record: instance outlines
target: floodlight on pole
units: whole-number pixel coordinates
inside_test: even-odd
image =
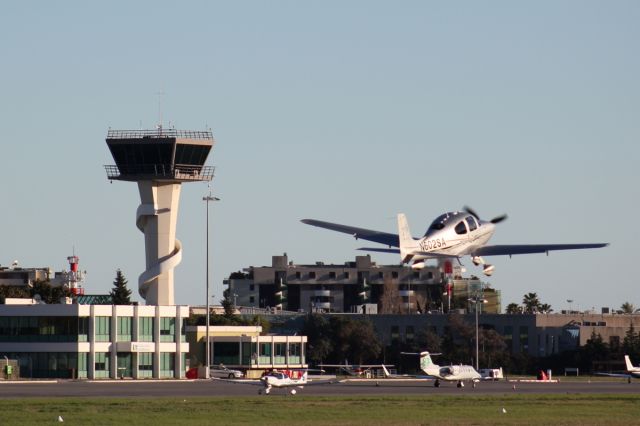
[[[468,299],[468,301],[475,304],[475,332],[476,354],[475,358],[476,360],[475,365],[477,372],[479,369],[479,328],[478,309],[478,305],[481,304],[487,303],[489,301],[481,297],[476,296]]]
[[[210,378],[210,301],[209,292],[210,288],[209,283],[210,268],[209,263],[209,202],[214,201],[220,201],[219,197],[212,197],[211,192],[206,196],[201,199],[206,202],[206,317],[205,360],[205,378]]]

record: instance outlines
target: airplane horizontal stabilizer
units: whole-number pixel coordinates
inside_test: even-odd
[[[399,240],[398,235],[394,234],[345,225],[311,219],[304,219],[300,222],[310,225],[348,234],[349,234],[356,238],[379,243],[392,247],[399,247]]]
[[[363,248],[359,248],[356,250],[367,251],[376,252],[387,253],[391,253],[396,254],[400,253],[400,249],[386,248],[381,248],[361,247]]]

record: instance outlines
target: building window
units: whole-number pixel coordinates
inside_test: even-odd
[[[94,360],[95,378],[107,378],[111,375],[109,374],[110,370],[110,353],[96,352]]]
[[[249,291],[255,291],[255,286],[254,284],[250,284],[249,287]]]
[[[309,278],[311,279],[315,279],[316,277],[316,272],[314,271],[310,271],[309,274]]]
[[[143,353],[137,353],[138,361],[138,377],[153,377],[153,353]]]
[[[335,271],[331,271],[330,273],[329,271],[329,278],[332,279],[336,279],[336,273]]]
[[[300,273],[299,271],[295,273],[295,275],[296,279],[300,279],[301,277],[301,271]]]
[[[301,344],[297,343],[290,343],[289,346],[289,360],[288,362],[292,364],[297,364],[302,363],[301,356]]]
[[[396,271],[392,271],[392,278],[398,278],[398,272]]]
[[[413,273],[413,277],[415,278],[419,278],[420,274],[419,271],[414,271]]]
[[[110,317],[102,316],[97,316],[94,323],[95,329],[95,342],[106,342],[110,341]]]
[[[526,326],[520,326],[520,349],[523,353],[524,352],[528,350],[528,336],[529,338],[528,331],[528,327]]]
[[[182,318],[181,321],[181,332],[180,341],[182,342],[186,342],[186,334],[187,318]],[[183,363],[183,367],[185,365],[187,365]]]
[[[161,342],[171,342],[175,341],[175,318],[171,317],[160,317],[160,338]]]
[[[409,343],[413,342],[414,338],[414,327],[412,326],[407,326],[405,332],[405,338],[407,343]]]
[[[128,342],[132,340],[132,323],[133,317],[117,317],[117,341]]]
[[[286,364],[286,343],[282,342],[283,343],[275,343],[274,346],[274,364]]]
[[[395,325],[394,325],[392,326],[391,327],[391,339],[392,343],[398,342],[400,337],[399,330],[399,326]]]
[[[344,277],[345,279],[349,279],[350,277],[350,276],[349,272],[344,272]]]
[[[160,355],[160,377],[173,377],[174,375],[175,357],[175,353],[162,352]]]
[[[138,341],[147,342],[153,342],[154,338],[153,317],[140,317],[139,320],[138,337]]]
[[[384,278],[384,274],[381,270],[378,274],[379,279],[383,279]]]
[[[250,304],[254,304],[255,302],[255,298],[254,296],[250,296],[249,299]]]
[[[429,271],[428,273],[427,271],[427,279],[433,279],[433,272]]]

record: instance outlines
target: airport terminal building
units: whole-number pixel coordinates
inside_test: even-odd
[[[111,378],[184,378],[189,345],[186,341],[186,320],[189,314],[188,306],[83,305],[77,304],[35,304],[29,299],[22,299],[21,303],[30,302],[31,304],[0,305],[0,359],[15,360],[17,365],[10,378],[86,378],[90,379]]]

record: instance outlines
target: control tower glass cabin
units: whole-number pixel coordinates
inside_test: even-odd
[[[136,224],[145,237],[146,269],[139,277],[139,292],[148,305],[174,305],[174,292],[173,271],[176,265],[180,263],[182,254],[182,245],[175,235],[181,184],[185,182],[210,181],[213,177],[214,167],[204,165],[215,141],[210,131],[184,131],[160,128],[156,130],[109,130],[106,139],[107,144],[116,164],[104,166],[109,180],[138,182],[141,203],[137,209]]]

